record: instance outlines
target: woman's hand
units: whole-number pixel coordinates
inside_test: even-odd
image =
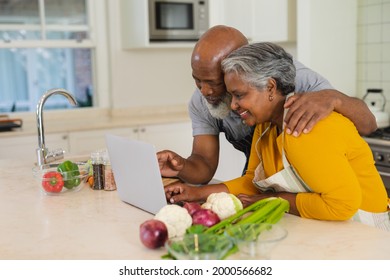
[[[237,196],[240,200],[242,203],[244,208],[254,203],[259,200],[269,197],[269,195],[265,195],[265,194],[260,193],[258,194],[253,195],[241,194],[237,195]]]
[[[170,184],[164,187],[164,189],[167,201],[171,203],[189,202],[193,201],[197,201],[196,196],[196,190],[202,187],[193,187],[179,181]]]
[[[259,200],[270,197],[279,197],[285,199],[289,202],[290,206],[289,213],[297,216],[301,216],[296,206],[296,198],[297,194],[295,193],[281,192],[270,192],[268,193],[260,193],[252,195],[240,194],[236,196],[240,199],[242,203],[244,208],[250,205]]]
[[[198,186],[194,186],[188,185],[179,181],[170,184],[164,187],[165,193],[167,199],[170,203],[191,202],[197,201],[201,203],[205,201],[209,195],[213,193],[224,192],[229,192],[228,188],[223,184],[217,184]]]

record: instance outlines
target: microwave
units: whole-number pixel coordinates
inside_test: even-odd
[[[149,36],[150,41],[197,41],[202,34],[209,28],[209,0],[148,0],[149,20]]]

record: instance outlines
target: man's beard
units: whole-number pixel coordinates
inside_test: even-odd
[[[218,119],[222,119],[226,118],[229,114],[231,110],[231,106],[230,108],[232,98],[230,94],[224,94],[224,95],[220,102],[216,105],[211,104],[207,102],[207,100],[203,97],[205,101],[207,107],[210,113],[213,117]]]

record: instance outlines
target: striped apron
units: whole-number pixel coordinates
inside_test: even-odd
[[[303,181],[293,167],[289,163],[285,155],[284,148],[282,146],[282,160],[284,169],[265,179],[265,174],[261,154],[257,148],[260,139],[269,131],[270,125],[262,134],[257,141],[256,146],[256,151],[259,158],[259,164],[255,170],[253,182],[256,187],[262,192],[288,192],[293,193],[312,192],[311,188]],[[365,224],[379,228],[383,230],[390,231],[390,199],[389,201],[389,209],[387,212],[379,213],[374,213],[365,211],[359,209],[355,215],[351,219]],[[284,147],[284,134],[282,131],[282,144]]]

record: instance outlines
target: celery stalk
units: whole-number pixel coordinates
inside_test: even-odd
[[[289,211],[290,205],[288,201],[284,199],[281,199],[281,202],[277,208],[266,218],[264,222],[267,223],[275,224],[276,223],[283,217],[284,213]]]
[[[222,229],[228,225],[229,225],[235,221],[240,218],[245,214],[249,212],[253,212],[268,204],[271,201],[276,199],[278,198],[271,197],[270,198],[266,198],[258,201],[239,211],[234,215],[230,217],[225,219],[211,227],[205,230],[205,233],[215,233],[221,229]]]
[[[267,219],[268,216],[273,213],[274,210],[278,208],[278,207],[281,203],[281,199],[277,198],[270,201],[263,207],[253,212],[250,216],[246,217],[238,222],[236,223],[239,224],[259,223],[260,223]]]

